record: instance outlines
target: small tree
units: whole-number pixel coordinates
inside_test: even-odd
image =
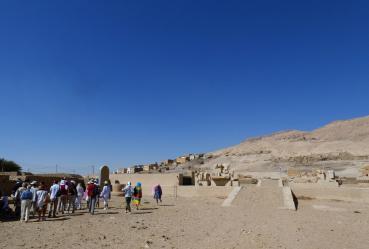
[[[22,170],[21,166],[12,161],[5,160],[4,158],[0,158],[0,171],[3,172],[7,172],[11,171],[14,172],[14,171],[19,172]]]

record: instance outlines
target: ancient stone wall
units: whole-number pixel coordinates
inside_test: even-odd
[[[163,186],[171,186],[178,185],[178,182],[177,173],[170,173],[166,174],[110,174],[110,180],[114,185],[115,181],[119,181],[119,183],[124,184],[128,182],[129,180],[133,184],[134,184],[141,181],[142,185],[153,186],[157,184],[161,184]]]
[[[152,195],[152,187],[157,184],[161,185],[163,192],[163,196],[170,196],[193,197],[199,197],[203,196],[214,197],[225,197],[232,191],[233,187],[221,186],[178,186],[178,182],[177,173],[170,173],[166,174],[111,174],[110,179],[113,185],[117,181],[122,184],[126,184],[129,180],[134,186],[137,182],[141,182],[142,186],[143,195],[148,196]]]
[[[317,184],[309,183],[290,183],[291,188],[297,197],[298,198],[308,198],[317,199],[336,200],[358,202],[369,203],[369,188],[353,187],[347,187],[343,186],[339,187],[334,184],[323,184],[315,183]]]

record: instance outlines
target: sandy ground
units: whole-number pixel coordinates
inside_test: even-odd
[[[79,211],[73,215],[68,215],[38,223],[33,220],[27,224],[17,221],[0,223],[0,248],[179,248],[294,248],[308,249],[347,248],[368,248],[369,208],[365,204],[331,201],[307,200],[300,200],[298,212],[282,209],[282,198],[276,181],[264,181],[261,187],[251,186],[242,189],[230,207],[220,207],[225,198],[165,198],[162,204],[157,206],[150,197],[146,197],[141,209],[130,214],[124,214],[122,197],[115,197],[112,201],[112,208],[107,212],[98,208],[96,215],[91,216],[85,210]]]

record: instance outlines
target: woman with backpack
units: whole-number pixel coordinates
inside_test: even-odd
[[[88,198],[88,205],[90,214],[93,215],[94,213],[95,208],[96,204],[96,200],[98,196],[98,189],[95,185],[93,181],[89,181],[88,185],[86,190]]]
[[[29,185],[27,186],[23,186],[27,188],[22,192],[20,196],[21,204],[21,216],[20,220],[22,223],[24,219],[25,222],[28,222],[29,218],[29,216],[32,204],[33,197],[33,193],[31,191],[31,186]]]
[[[141,183],[139,182],[138,182],[135,187],[133,193],[132,199],[132,203],[135,205],[137,210],[138,210],[140,203],[141,203],[142,193]]]

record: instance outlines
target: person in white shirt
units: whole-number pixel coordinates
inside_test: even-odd
[[[38,214],[38,221],[45,220],[45,215],[47,207],[47,205],[50,200],[48,194],[48,193],[46,190],[45,184],[42,181],[39,188],[36,193],[36,202]]]
[[[56,217],[56,213],[58,204],[58,196],[60,193],[60,188],[57,180],[54,180],[53,184],[50,188],[50,200],[48,217],[50,218],[51,217],[55,218]]]
[[[58,206],[57,210],[63,214],[64,214],[65,210],[66,212],[68,197],[68,186],[67,181],[63,178],[60,182],[59,186],[60,194],[58,205]]]
[[[31,186],[27,184],[26,188],[27,189],[23,191],[20,197],[21,201],[21,216],[20,220],[22,223],[24,219],[25,222],[28,222],[29,218],[30,210],[32,202],[33,196],[33,195],[31,191]]]
[[[31,191],[33,195],[32,203],[31,206],[31,210],[30,212],[32,215],[33,218],[37,212],[36,207],[36,193],[38,189],[37,184],[38,184],[37,181],[32,181],[31,184]]]
[[[126,186],[122,189],[125,199],[126,203],[126,208],[125,212],[128,213],[126,212],[131,212],[131,208],[130,205],[133,193],[133,189],[134,190],[132,186],[131,187],[131,182],[128,182]]]
[[[104,202],[104,210],[107,210],[108,208],[108,203],[111,197],[111,190],[109,184],[108,180],[107,182],[106,180],[104,183],[104,186],[101,192],[100,197],[103,198]]]
[[[82,201],[84,194],[84,189],[81,184],[82,183],[78,183],[77,188],[76,186],[77,191],[76,206],[77,209],[81,210],[82,208]]]

